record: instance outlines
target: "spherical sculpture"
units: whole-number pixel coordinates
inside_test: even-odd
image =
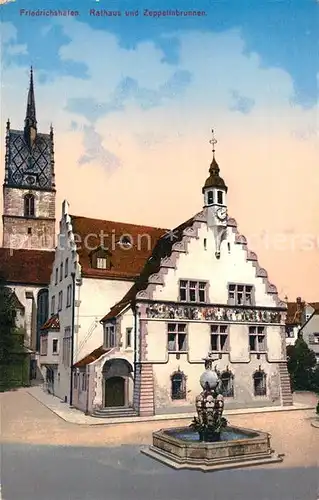
[[[216,388],[219,382],[219,378],[216,372],[211,370],[207,370],[201,375],[200,380],[200,384],[203,389],[208,389],[212,390]]]

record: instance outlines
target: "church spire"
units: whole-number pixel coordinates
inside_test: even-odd
[[[30,148],[31,147],[35,139],[37,131],[36,111],[35,104],[34,88],[33,77],[33,69],[31,65],[30,74],[30,80],[28,93],[26,113],[24,130],[25,134],[25,138]]]

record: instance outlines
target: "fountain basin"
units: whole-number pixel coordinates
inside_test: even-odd
[[[276,455],[270,444],[270,434],[254,430],[230,426],[227,426],[222,432],[220,441],[212,442],[199,442],[198,433],[192,430],[188,427],[165,429],[160,430],[153,433],[153,445],[141,452],[167,465],[176,469],[192,469],[206,471],[240,467],[245,467],[265,464],[279,462],[283,461],[283,455]]]

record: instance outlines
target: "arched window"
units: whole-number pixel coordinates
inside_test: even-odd
[[[207,202],[209,205],[214,203],[214,200],[213,191],[208,191],[207,196]]]
[[[171,375],[171,396],[172,400],[181,400],[186,399],[186,377],[184,373],[179,370],[178,370]]]
[[[47,320],[49,315],[48,294],[48,290],[46,289],[42,289],[38,292],[37,301],[37,331],[36,346],[36,350],[38,351],[40,347],[40,340],[41,328]]]
[[[253,374],[254,390],[254,395],[257,396],[266,396],[267,392],[266,379],[266,375],[264,371],[260,369]]]
[[[24,216],[27,217],[34,217],[35,215],[35,199],[33,195],[31,194],[27,194],[24,198]]]
[[[220,378],[220,390],[221,394],[225,397],[234,397],[234,377],[232,373],[228,370],[226,370],[221,373]]]
[[[222,191],[218,191],[217,194],[217,203],[219,204],[223,204],[223,193]]]

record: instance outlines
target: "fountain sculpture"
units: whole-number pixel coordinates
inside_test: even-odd
[[[221,392],[221,382],[216,369],[212,369],[213,358],[209,355],[205,360],[205,370],[200,379],[200,384],[203,390],[196,398],[196,405],[197,415],[188,427],[163,429],[153,433],[153,445],[141,452],[175,469],[195,469],[206,471],[279,462],[283,461],[283,455],[276,455],[270,444],[270,434],[263,432],[231,426],[223,416],[224,404],[224,398]]]

